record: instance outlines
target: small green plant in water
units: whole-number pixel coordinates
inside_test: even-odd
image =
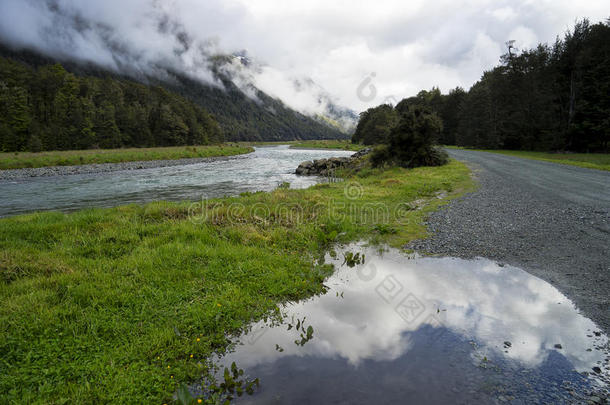
[[[347,252],[345,253],[344,254],[344,261],[342,265],[346,265],[351,268],[356,266],[357,265],[364,264],[365,260],[365,255],[360,253],[360,252],[355,253],[351,252]]]
[[[298,346],[303,346],[309,341],[313,338],[314,330],[312,326],[308,326],[306,330],[303,327],[303,333],[300,334],[300,340],[295,340],[295,344],[300,345]]]
[[[233,362],[230,367],[224,369],[223,380],[220,384],[214,383],[210,384],[208,388],[209,392],[206,402],[208,404],[230,404],[236,394],[239,398],[245,393],[249,395],[253,395],[255,387],[259,387],[260,383],[258,378],[250,380],[244,377],[244,370],[237,367],[235,362]],[[177,396],[180,398],[180,391]]]
[[[312,326],[305,327],[305,323],[306,317],[302,319],[297,319],[296,325],[291,324],[293,323],[288,323],[287,330],[291,330],[294,327],[296,331],[300,333],[300,339],[295,340],[294,343],[299,346],[303,346],[313,338],[314,330]],[[276,350],[278,349],[276,346]],[[293,321],[294,323],[294,318]]]

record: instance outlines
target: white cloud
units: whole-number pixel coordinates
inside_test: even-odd
[[[490,12],[491,15],[497,19],[504,22],[505,21],[511,20],[517,17],[519,15],[510,7],[503,7],[501,8],[495,9]]]

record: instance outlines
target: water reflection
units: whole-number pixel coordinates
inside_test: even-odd
[[[335,150],[307,150],[291,149],[286,145],[281,146],[255,148],[255,152],[250,154],[187,165],[120,171],[104,173],[43,177],[39,177],[17,181],[0,181],[0,216],[14,215],[39,210],[58,210],[67,211],[90,207],[107,207],[133,203],[140,203],[158,200],[195,200],[232,195],[250,191],[270,191],[283,182],[289,182],[293,188],[305,188],[321,180],[315,177],[297,176],[293,173],[301,161],[340,156],[350,156],[354,152]]]
[[[225,364],[235,362],[249,374],[260,378],[262,388],[252,397],[240,398],[239,403],[330,403],[388,403],[396,401],[468,402],[502,397],[509,400],[567,402],[585,397],[593,384],[606,384],[607,370],[608,340],[591,321],[580,314],[569,300],[549,284],[519,269],[482,259],[471,261],[449,258],[423,258],[409,259],[393,250],[382,253],[372,248],[351,245],[339,254],[325,257],[339,269],[327,282],[328,291],[325,295],[303,302],[288,305],[283,310],[285,317],[281,325],[256,324],[235,350],[220,361]],[[577,372],[591,372],[596,365],[602,367],[602,374],[595,380]],[[365,254],[365,263],[355,264],[348,252]]]

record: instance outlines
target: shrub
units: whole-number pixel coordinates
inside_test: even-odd
[[[377,148],[371,157],[371,161],[374,166],[380,166],[387,162],[410,168],[422,166],[439,166],[448,163],[448,155],[441,149],[433,145],[442,129],[441,119],[435,114],[421,107],[410,107],[402,113],[397,125],[393,127],[388,138],[388,146]]]
[[[374,167],[382,167],[385,163],[390,161],[392,157],[389,151],[388,145],[379,145],[371,152],[370,159],[371,165]]]

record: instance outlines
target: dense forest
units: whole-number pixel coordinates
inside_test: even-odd
[[[610,142],[610,20],[592,25],[584,19],[551,46],[542,44],[533,49],[520,52],[514,49],[512,41],[507,43],[508,52],[502,56],[500,65],[486,73],[467,92],[459,87],[444,95],[436,88],[402,100],[396,106],[382,105],[363,112],[352,140],[364,144],[386,143],[392,127],[397,124],[400,116],[412,106],[424,107],[441,117],[442,125],[438,139],[441,144],[491,149],[556,150],[581,152],[608,151]]]
[[[224,74],[217,70],[217,77],[224,85],[225,89],[205,84],[167,69],[162,79],[155,76],[133,75],[128,76],[105,70],[97,66],[70,61],[58,62],[53,58],[31,51],[14,51],[0,45],[0,147],[0,151],[26,151],[129,147],[168,146],[215,143],[224,141],[278,141],[308,139],[336,139],[348,136],[337,130],[288,108],[282,102],[256,90],[256,99],[249,98]]]
[[[0,151],[27,151],[160,146],[205,144],[223,142],[222,132],[216,120],[202,107],[158,86],[147,86],[129,81],[112,78],[80,77],[66,71],[60,64],[46,65],[34,68],[6,58],[0,58]]]

